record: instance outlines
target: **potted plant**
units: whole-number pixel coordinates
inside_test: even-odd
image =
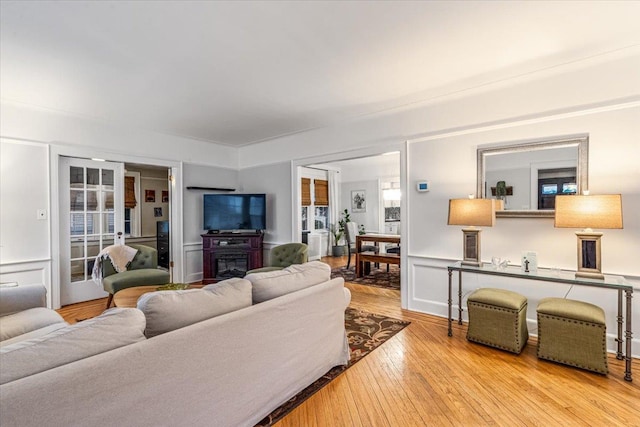
[[[331,224],[330,229],[333,238],[332,255],[335,257],[340,257],[344,255],[344,246],[339,244],[342,238],[344,233],[344,229],[341,225]]]

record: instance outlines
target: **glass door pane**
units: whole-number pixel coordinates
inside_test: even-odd
[[[92,272],[96,257],[103,248],[114,244],[114,237],[118,231],[122,231],[123,213],[123,165],[119,163],[90,161],[91,160],[65,158],[61,163],[61,173],[66,177],[62,182],[69,184],[64,190],[64,208],[67,212],[62,212],[62,218],[70,218],[65,233],[66,248],[62,248],[64,264],[61,268],[61,303],[64,304],[102,297],[104,292],[92,279]]]

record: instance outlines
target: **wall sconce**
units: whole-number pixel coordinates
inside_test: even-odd
[[[601,239],[603,232],[593,232],[592,228],[601,229],[623,229],[621,194],[616,195],[558,195],[555,199],[555,221],[554,226],[558,228],[583,228],[584,230],[576,233],[577,239],[577,261],[578,266],[576,276],[598,279],[603,279],[601,264]]]
[[[491,199],[477,199],[470,198],[466,199],[453,199],[449,200],[449,204],[448,225],[458,225],[469,226],[463,229],[463,257],[462,264],[477,266],[481,266],[481,258],[480,229],[474,228],[477,226],[493,226],[495,222],[495,200]]]

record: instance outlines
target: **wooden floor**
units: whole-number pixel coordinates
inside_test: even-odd
[[[410,325],[315,394],[279,422],[277,427],[350,426],[635,426],[640,426],[640,360],[633,359],[634,383],[623,381],[624,362],[609,356],[609,376],[604,376],[540,360],[536,358],[535,340],[531,338],[521,355],[516,355],[469,342],[465,339],[466,327],[455,324],[453,337],[448,337],[446,319],[400,309],[400,292],[354,284],[346,284],[352,293],[352,307],[409,321]],[[69,321],[95,316],[104,309],[106,299],[64,307],[59,312]],[[346,265],[346,258],[328,258],[322,260],[334,266]]]

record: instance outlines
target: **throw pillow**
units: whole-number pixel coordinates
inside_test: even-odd
[[[9,382],[114,349],[134,343],[145,339],[144,334],[145,320],[144,316],[139,310],[131,308],[114,308],[104,312],[100,316],[58,329],[44,336],[14,343],[0,348],[0,385]]]
[[[210,318],[237,310],[251,305],[251,284],[243,279],[235,278],[206,286],[201,289],[151,292],[142,295],[138,301],[137,306],[144,314],[147,320],[145,334],[148,338],[193,324]]]
[[[330,280],[331,270],[330,265],[317,261],[313,261],[302,264],[294,264],[282,270],[268,272],[247,274],[244,278],[252,283],[252,296],[254,304],[262,302],[318,284],[323,283]]]

